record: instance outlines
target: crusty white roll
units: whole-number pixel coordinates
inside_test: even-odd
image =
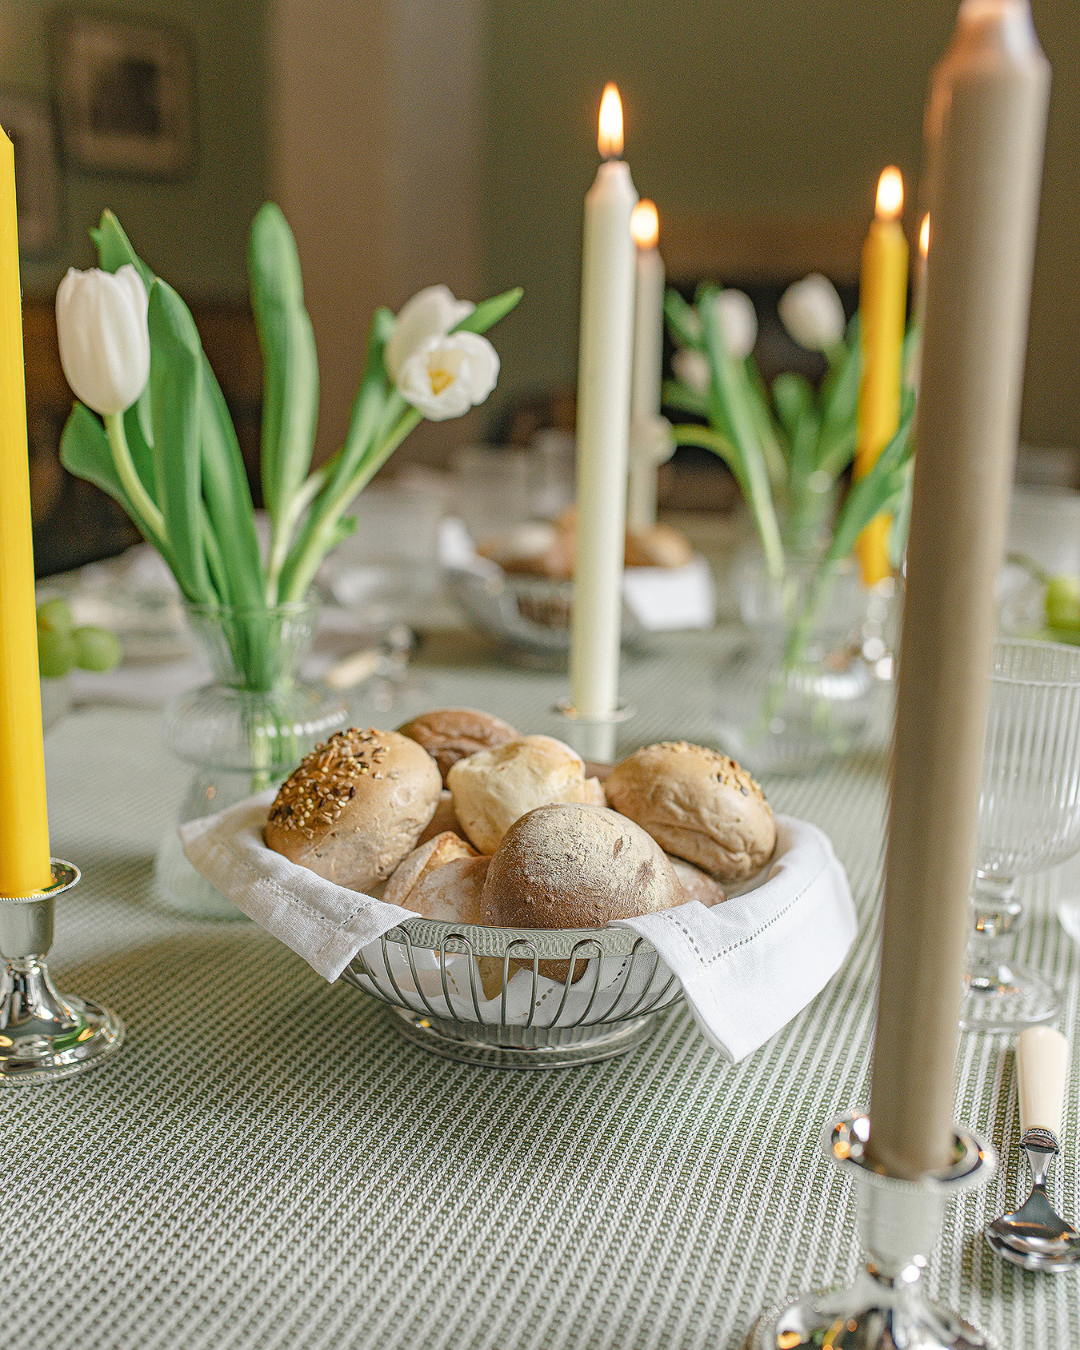
[[[475,856],[466,858],[459,858],[425,874],[419,883],[409,894],[404,906],[427,919],[478,925],[482,923],[481,897],[486,873],[490,861],[489,857]]]
[[[456,762],[448,776],[448,785],[452,793],[455,812],[469,840],[484,854],[494,854],[508,828],[528,811],[550,802],[583,802],[587,792],[583,760],[570,747],[552,737],[533,734]]]
[[[353,729],[339,732],[307,755],[282,786],[270,810],[264,834],[267,846],[334,883],[363,892],[388,876],[413,847],[436,810],[442,786],[436,762],[414,741],[393,732]]]
[[[520,733],[503,720],[488,713],[470,708],[444,708],[430,711],[410,720],[397,729],[400,733],[418,742],[436,760],[445,782],[449,770],[458,760],[519,738]]]
[[[388,903],[409,907],[409,896],[427,874],[455,860],[478,856],[476,850],[457,833],[446,831],[421,844],[403,859],[387,882],[382,898]]]
[[[603,786],[599,778],[595,777],[588,777],[585,781],[585,791],[582,800],[586,804],[604,807],[608,805]]]
[[[777,840],[773,813],[759,785],[737,762],[713,750],[683,742],[665,742],[641,748],[617,766],[603,783],[609,804],[647,830],[666,852],[680,857],[725,882],[737,882],[756,874],[772,854]]]

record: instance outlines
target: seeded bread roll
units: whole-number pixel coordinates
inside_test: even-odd
[[[458,760],[476,753],[520,738],[520,733],[504,721],[485,712],[467,708],[448,708],[430,711],[401,725],[399,732],[420,744],[436,760],[445,783],[449,770]]]
[[[642,826],[665,851],[694,864],[724,882],[738,882],[756,874],[772,854],[777,840],[773,812],[756,782],[737,762],[715,751],[684,742],[667,742],[643,747],[617,766],[603,784],[610,805]]]
[[[415,741],[393,732],[352,729],[336,733],[327,743],[310,752],[281,788],[271,808],[265,832],[266,846],[338,885],[362,892],[387,877],[412,849],[434,813],[440,797],[441,777],[435,761]]]
[[[557,803],[537,807],[511,826],[491,861],[484,887],[482,911],[485,922],[496,926],[544,929],[603,927],[609,920],[658,911],[683,903],[684,893],[667,858],[652,838],[632,821],[609,809],[582,804]]]
[[[382,899],[389,903],[411,908],[409,896],[429,873],[455,860],[478,857],[476,850],[459,835],[453,832],[443,832],[417,847],[401,861],[386,884]]]
[[[587,794],[583,761],[569,746],[551,737],[534,734],[460,760],[451,768],[448,778],[456,815],[471,842],[484,854],[493,854],[510,826],[528,811],[549,802],[583,802]]]

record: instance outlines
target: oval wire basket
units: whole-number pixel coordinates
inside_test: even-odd
[[[414,1042],[439,1055],[471,1063],[508,1067],[562,1067],[604,1059],[635,1047],[657,1028],[659,1015],[682,1000],[682,988],[647,940],[625,928],[546,930],[506,929],[417,918],[395,927],[361,950],[341,978],[390,1005],[399,1029]]]

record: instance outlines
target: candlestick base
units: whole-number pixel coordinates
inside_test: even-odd
[[[67,1077],[103,1062],[120,1048],[124,1034],[124,1024],[109,1010],[93,1002],[57,992],[51,979],[44,956],[52,945],[55,896],[74,887],[80,878],[79,870],[68,862],[52,859],[52,883],[34,896],[0,899],[0,949],[4,964],[0,972],[0,1085],[46,1082]]]
[[[993,1344],[982,1332],[954,1314],[931,1303],[925,1296],[922,1275],[937,1237],[946,1200],[956,1193],[986,1183],[997,1168],[994,1148],[963,1126],[954,1126],[954,1160],[948,1168],[912,1183],[877,1173],[866,1157],[870,1118],[855,1111],[828,1127],[822,1141],[832,1161],[855,1172],[858,1186],[860,1235],[869,1259],[850,1288],[803,1294],[785,1308],[762,1315],[747,1337],[743,1350],[821,1350],[822,1345],[846,1350],[974,1350],[992,1350]]]
[[[589,715],[579,714],[568,700],[560,700],[552,710],[553,714],[563,720],[562,738],[586,760],[603,763],[612,763],[615,757],[617,726],[635,716],[636,709],[628,704],[620,704],[611,713],[604,715]]]

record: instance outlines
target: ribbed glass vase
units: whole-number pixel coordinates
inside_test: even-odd
[[[186,605],[187,620],[212,669],[213,682],[176,697],[164,711],[164,740],[171,751],[194,768],[192,781],[178,818],[178,824],[215,813],[280,782],[313,747],[347,722],[347,707],[340,697],[325,686],[302,681],[298,673],[311,645],[318,605],[311,600],[259,609]],[[198,917],[242,918],[231,903],[197,874],[183,854],[177,829],[172,828],[161,843],[154,868],[160,897],[168,905]]]

